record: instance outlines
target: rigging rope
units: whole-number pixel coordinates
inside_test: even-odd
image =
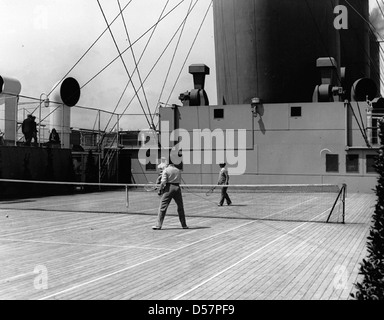
[[[133,59],[135,64],[135,69],[133,70],[137,70],[138,78],[139,78],[140,84],[142,84],[142,80],[140,70],[139,72],[138,64],[135,53],[132,46],[130,38],[125,20],[123,13],[122,15],[121,15],[125,30],[129,44],[131,47],[131,51]],[[142,85],[142,89],[143,93],[146,103],[149,115],[151,119],[151,125],[153,128],[153,118],[151,114],[151,110],[150,109],[149,104],[145,90],[143,86]],[[120,12],[121,11],[121,7],[120,2],[121,1],[117,0],[119,8]]]
[[[182,26],[183,21],[177,29],[169,41],[165,48],[160,55],[151,69],[148,73],[143,82],[143,86],[147,80],[165,53],[170,45],[177,34],[179,30]],[[134,98],[134,96],[127,105],[121,114],[122,115],[126,114],[125,113],[125,112],[131,104]]]
[[[162,104],[169,105],[169,101],[174,90],[176,86],[182,72],[189,56],[195,43],[198,36],[204,23],[208,13],[212,5],[213,1],[214,0],[212,0],[209,5],[207,10],[206,11],[201,23],[189,50],[185,59],[182,66],[181,67],[178,76],[170,93],[166,102]],[[160,122],[160,119],[158,119],[158,121],[156,125],[156,129],[157,128]]]
[[[149,77],[152,72],[166,51],[170,44],[173,40],[176,35],[182,24],[177,28],[177,29],[173,36],[172,35],[171,39],[166,46],[166,47],[160,55],[159,57],[152,68],[147,75],[140,87],[139,90],[144,84]],[[134,97],[132,97],[130,101],[123,111],[120,117],[125,114],[126,111],[131,104],[134,99]],[[159,22],[163,19],[162,15],[165,10],[168,3],[168,1],[162,12],[159,18],[158,22]],[[146,46],[143,51],[141,56],[139,60],[139,63],[144,54],[145,50],[147,47],[149,43],[150,39],[149,39]],[[116,124],[112,127],[111,131],[112,130],[115,128]],[[154,32],[154,29],[153,32],[151,35],[151,38]],[[126,87],[127,88],[129,82]]]
[[[374,25],[369,20],[365,19],[355,7],[347,0],[345,0],[346,4],[348,4],[355,12],[368,26],[369,30],[377,40],[377,37],[380,37],[382,40],[382,37],[380,33]],[[351,107],[354,116],[359,126],[359,128],[363,136],[368,147],[371,147],[366,133],[367,129],[364,125],[364,121],[363,121],[361,112],[359,102],[357,102],[358,110],[360,115],[361,123],[363,127],[363,129],[361,129],[360,125],[356,116],[353,110],[352,105]],[[379,75],[379,77],[381,85],[383,85],[383,81],[380,76],[381,75],[380,70],[380,66],[376,66],[375,68]],[[369,53],[364,50],[366,55],[368,56],[371,63],[373,64],[373,61]],[[383,50],[379,44],[379,49],[382,53]],[[381,12],[383,12],[382,11],[379,5],[379,7]],[[378,5],[380,4],[376,1]],[[382,59],[382,54],[380,58]],[[380,87],[379,90],[380,92]]]
[[[117,15],[112,21],[111,23],[99,36],[85,52],[78,60],[70,69],[62,78],[51,90],[48,95],[49,96],[56,88],[69,74],[80,62],[87,54],[93,47],[101,38],[108,29],[117,19],[119,15]],[[124,7],[122,11],[124,11],[133,0],[130,0],[128,4]]]
[[[371,29],[377,31],[376,27],[368,20],[363,16],[362,17],[361,13],[347,0],[344,1],[354,10],[357,15],[371,27]],[[377,32],[377,35],[382,39],[380,40],[384,41],[383,37],[381,36],[379,32]]]
[[[143,87],[145,80],[148,78],[149,74],[144,81],[141,81],[141,85],[139,89],[137,91],[135,88],[136,95],[137,95],[139,90]],[[136,63],[136,69],[138,69],[138,63]],[[125,113],[125,112],[129,105],[125,108],[125,109],[123,113]],[[133,45],[132,43],[131,43],[130,44],[131,49]],[[177,31],[174,36],[171,38],[173,39],[177,33]],[[167,45],[167,48],[162,52],[164,53],[168,47]],[[122,54],[120,51],[119,53],[120,57]],[[185,24],[185,21],[181,24],[181,25]],[[112,131],[115,126],[117,125],[115,124],[112,129]],[[159,18],[159,22],[160,21],[163,19]],[[160,59],[159,58],[155,65],[157,64],[157,63]],[[140,60],[144,53],[144,51],[142,55],[140,58]],[[143,171],[145,178],[146,176],[146,175]],[[131,100],[132,103],[134,97]],[[152,68],[151,73],[153,69],[154,68]],[[165,7],[164,10],[162,11],[165,11]],[[179,26],[178,31],[180,28]],[[196,3],[198,2],[197,0]],[[163,54],[160,56],[161,57]],[[131,83],[131,78],[130,81]],[[140,167],[142,170],[141,166]],[[121,98],[120,99],[121,101]],[[154,129],[154,126],[153,127]]]
[[[380,5],[379,4],[378,0],[376,0],[377,5],[379,9],[380,10],[382,15],[384,16],[383,10],[382,9]]]
[[[184,20],[182,24],[182,26],[177,43],[176,44],[175,49],[173,53],[169,67],[165,77],[161,91],[159,97],[157,104],[158,105],[160,101],[165,88],[165,86],[169,76],[174,60],[179,46],[187,20],[192,10],[191,8],[193,1],[194,0],[191,0],[190,4],[188,9]],[[196,0],[195,4],[199,1],[197,0]]]
[[[349,108],[350,108],[357,123],[360,131],[367,145],[367,146],[371,148],[371,146],[368,140],[367,136],[365,132],[365,128],[363,132],[363,129],[362,129],[360,124],[355,113],[351,103],[348,101],[347,103]]]
[[[134,70],[133,73],[134,75],[138,67],[139,63],[140,63],[142,58],[144,55],[149,44],[150,43],[157,28],[158,24],[156,24],[152,31],[150,36],[144,48],[138,61],[137,65]],[[126,90],[127,90],[130,83],[130,81],[128,81],[114,109],[114,111],[115,113],[120,103],[125,94]],[[170,0],[167,0],[167,2],[164,7],[157,21],[158,22],[160,22],[163,15],[168,5],[169,1]],[[112,118],[112,114],[111,116],[107,123],[105,127],[105,132],[107,129],[108,125],[109,125]],[[143,85],[143,83],[141,80],[141,85],[139,89],[140,90]],[[130,100],[133,101],[133,100],[134,99]],[[121,117],[120,114],[119,117]],[[112,129],[113,130],[114,126]]]
[[[135,86],[132,80],[132,78],[125,62],[122,56],[122,54],[117,43],[112,31],[110,27],[108,27],[110,33],[116,48],[118,52],[122,62],[125,70],[131,83],[135,93],[135,95],[137,98],[142,110],[145,117],[149,125],[150,126],[151,126],[151,122],[149,120],[142,103]],[[107,25],[108,26],[108,22],[103,9],[101,5],[99,0],[97,0],[99,6],[105,21]],[[131,44],[130,47],[132,48]]]
[[[305,0],[306,5],[313,20],[315,26],[319,35],[319,37],[323,46],[327,53],[327,57],[328,56],[331,63],[334,68],[337,69],[337,66],[335,66],[331,58],[331,57],[328,46],[326,44],[322,35],[322,33],[319,26],[316,21],[315,17],[307,0]],[[342,82],[338,71],[337,73],[336,71],[336,75],[338,79],[339,83],[341,83]],[[332,1],[331,4],[332,6]]]
[[[85,87],[88,84],[106,69],[123,54],[128,50],[141,39],[151,30],[157,27],[157,25],[171,13],[180,5],[186,0],[182,0],[176,5],[168,12],[163,16],[151,27],[145,32],[135,41],[127,48],[123,51],[119,55],[109,63],[101,70],[87,82],[81,87],[81,89]],[[123,115],[127,109],[132,102],[135,97],[136,96],[133,96],[130,102],[124,110]],[[116,127],[117,123],[114,123],[116,124],[112,127],[111,131]],[[139,89],[139,91],[142,86],[142,84]],[[148,118],[147,121],[148,123]]]
[[[362,134],[365,141],[367,142],[368,140],[367,133],[366,135],[367,130],[365,127],[364,121],[362,115],[360,105],[358,101],[357,102],[357,106],[359,114],[360,120],[361,121],[359,124],[359,122],[355,114],[354,114],[356,122],[360,125],[361,122],[362,129],[360,130]],[[362,45],[363,50],[366,57],[373,63],[373,62],[370,56],[370,53],[365,50],[364,45]],[[359,36],[355,31],[354,34],[354,35],[357,41],[358,42],[362,42],[362,41]],[[356,30],[355,26],[352,25],[352,30]],[[341,46],[343,46],[343,42],[341,42]],[[343,50],[346,52],[347,52],[347,50]],[[351,24],[351,22],[348,23]],[[368,142],[367,145],[369,144]]]
[[[383,39],[380,33],[377,29],[369,20],[365,19],[351,3],[346,0],[346,2],[355,12],[368,26],[369,27],[369,31],[377,40],[377,37],[381,38],[383,41]],[[375,68],[377,73],[380,75],[380,66],[376,66]],[[365,51],[366,54],[369,58],[371,63],[373,63],[372,58],[371,58],[369,53]],[[384,54],[383,49],[380,44],[379,46],[379,50]],[[380,77],[381,86],[382,85],[384,85],[383,79]],[[381,7],[380,10],[382,13]],[[381,57],[382,59],[382,54]]]
[[[211,6],[213,2],[213,0],[212,0],[207,9],[200,25],[193,41],[189,50],[182,66],[180,69],[180,71],[173,87],[166,102],[167,105],[169,101],[178,81],[186,63],[193,48],[199,34],[204,23]]]
[[[171,13],[180,5],[186,0],[181,0],[177,5],[168,12],[157,22],[152,26],[138,38],[132,43],[132,46],[136,44],[139,41],[156,26]],[[106,69],[114,62],[118,59],[119,59],[120,55],[119,55],[116,57],[111,61],[95,75],[82,86],[81,89],[85,87],[87,85],[92,81]],[[123,54],[130,49],[131,46],[128,47],[120,53]]]

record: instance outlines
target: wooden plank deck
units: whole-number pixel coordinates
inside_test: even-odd
[[[346,224],[331,224],[300,221],[272,221],[220,218],[196,216],[188,216],[188,212],[207,213],[230,209],[215,207],[212,199],[205,202],[198,198],[184,197],[189,230],[181,230],[177,216],[166,215],[163,231],[154,231],[150,228],[154,223],[158,202],[144,202],[140,199],[141,207],[135,207],[135,213],[141,212],[146,214],[110,214],[107,209],[93,212],[92,207],[100,209],[107,198],[114,200],[114,194],[105,193],[55,197],[0,203],[0,299],[117,299],[152,300],[291,300],[305,299],[311,300],[348,299],[358,278],[359,265],[366,253],[366,242],[376,197],[372,194],[348,194],[346,205]],[[246,201],[233,194],[234,201]],[[169,213],[175,212],[175,206],[171,205]],[[69,209],[71,203],[77,206],[74,210]],[[146,197],[147,192],[135,197]]]

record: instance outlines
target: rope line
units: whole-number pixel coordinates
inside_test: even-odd
[[[132,41],[132,46],[136,44],[138,42],[148,33],[163,20],[175,10],[176,10],[176,8],[182,4],[185,0],[181,0],[179,3],[168,12],[157,22],[146,31],[133,42]],[[104,67],[95,75],[82,86],[81,89],[83,88],[96,78],[99,75],[109,67],[114,62],[118,59],[119,59],[120,55],[119,55],[116,57],[111,61]],[[130,49],[131,46],[129,46],[120,53],[123,54]]]
[[[139,103],[145,117],[149,125],[150,126],[151,126],[151,122],[149,120],[147,115],[137,91],[135,86],[132,80],[132,78],[125,62],[121,52],[115,38],[111,29],[109,26],[108,22],[103,9],[101,5],[99,0],[97,0],[99,6],[102,13],[104,19],[108,27],[109,33],[110,31],[111,36],[123,65],[126,72],[130,81],[135,92],[135,97],[137,97]],[[132,44],[128,47],[132,48]]]
[[[213,0],[212,0],[208,7],[200,25],[196,35],[195,36],[190,48],[184,61],[182,67],[181,67],[177,78],[172,89],[166,102],[167,105],[169,101],[179,79],[189,56],[193,48],[199,34],[204,23],[211,6],[213,2]]]
[[[192,10],[191,9],[193,1],[194,0],[191,0],[190,4],[185,17],[182,23],[182,28],[181,28],[179,36],[173,53],[170,64],[165,77],[162,88],[160,92],[159,98],[157,104],[158,105],[160,101],[166,85],[170,72],[172,68],[175,57],[181,40],[186,23],[189,16]],[[197,0],[196,0],[195,4],[199,1]]]
[[[135,69],[133,70],[137,70],[138,77],[140,82],[140,84],[142,84],[142,80],[141,75],[135,53],[133,49],[129,34],[125,20],[123,13],[122,15],[121,15],[124,27],[127,37],[128,42],[131,47],[131,51],[133,59],[135,64]],[[141,86],[142,90],[144,96],[148,111],[150,119],[151,119],[151,124],[153,127],[153,119],[149,105],[148,99],[146,93],[146,92],[143,86]],[[121,7],[120,2],[121,1],[117,0],[119,8],[120,12],[121,11]]]
[[[156,24],[152,31],[150,36],[142,52],[137,64],[138,65],[143,57],[149,44],[150,43],[157,28],[158,24]],[[128,81],[114,109],[115,113],[117,109],[121,102],[130,83],[130,81]],[[168,5],[169,1],[170,0],[167,0],[167,2],[163,8],[163,9],[157,21],[160,22],[161,18],[163,15]],[[108,121],[105,128],[105,132],[108,125],[109,125],[113,115],[112,114]],[[138,66],[136,66],[133,72],[133,76],[134,75],[136,71]],[[144,82],[141,82],[141,85],[139,89],[143,86]],[[123,115],[119,115],[119,120],[122,116]],[[133,97],[131,101],[132,103],[133,99]],[[115,129],[113,127],[111,130]],[[130,103],[127,107],[128,108],[130,104]]]
[[[56,88],[69,74],[81,61],[89,52],[93,47],[101,38],[108,29],[117,19],[119,15],[117,15],[112,21],[111,23],[99,36],[91,45],[85,52],[78,60],[70,69],[62,78],[51,90],[48,95],[49,96]],[[130,0],[128,4],[124,7],[122,11],[124,11],[132,1],[133,0]]]

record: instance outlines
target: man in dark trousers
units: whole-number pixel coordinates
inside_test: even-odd
[[[22,124],[22,133],[24,134],[26,143],[25,144],[30,147],[32,139],[33,137],[35,144],[37,141],[37,134],[36,136],[37,128],[36,123],[34,119],[36,118],[30,114],[29,114]]]
[[[156,226],[151,227],[155,230],[160,230],[162,227],[166,212],[169,205],[172,199],[174,199],[177,205],[177,209],[181,225],[184,229],[188,229],[186,222],[181,189],[180,187],[181,177],[181,171],[172,164],[170,164],[163,170],[162,175],[161,182],[158,194],[162,196],[158,214],[157,222]]]
[[[33,139],[35,144],[37,144],[37,131],[38,133],[37,127],[37,123],[35,121],[36,117],[34,116],[32,116],[32,120],[31,124],[32,130],[32,139]]]
[[[221,169],[219,175],[218,181],[218,185],[228,185],[229,181],[229,176],[228,171],[226,167],[226,163],[221,163],[219,164]],[[225,199],[227,203],[227,205],[231,205],[232,203],[227,193],[227,191],[228,187],[222,187],[221,190],[221,197],[218,206],[223,206],[224,202]]]

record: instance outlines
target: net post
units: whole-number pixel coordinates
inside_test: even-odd
[[[331,216],[338,201],[341,196],[342,196],[342,200],[343,204],[343,212],[342,214],[343,218],[343,222],[341,223],[344,223],[344,204],[345,202],[343,200],[345,200],[345,190],[346,184],[343,184],[334,203],[326,221],[326,223],[328,223]]]
[[[343,191],[342,200],[342,222],[344,225],[345,221],[345,201],[347,189],[347,185],[344,183],[342,187]]]
[[[125,185],[126,200],[126,208],[130,207],[129,206],[129,196],[128,189],[128,185]]]

